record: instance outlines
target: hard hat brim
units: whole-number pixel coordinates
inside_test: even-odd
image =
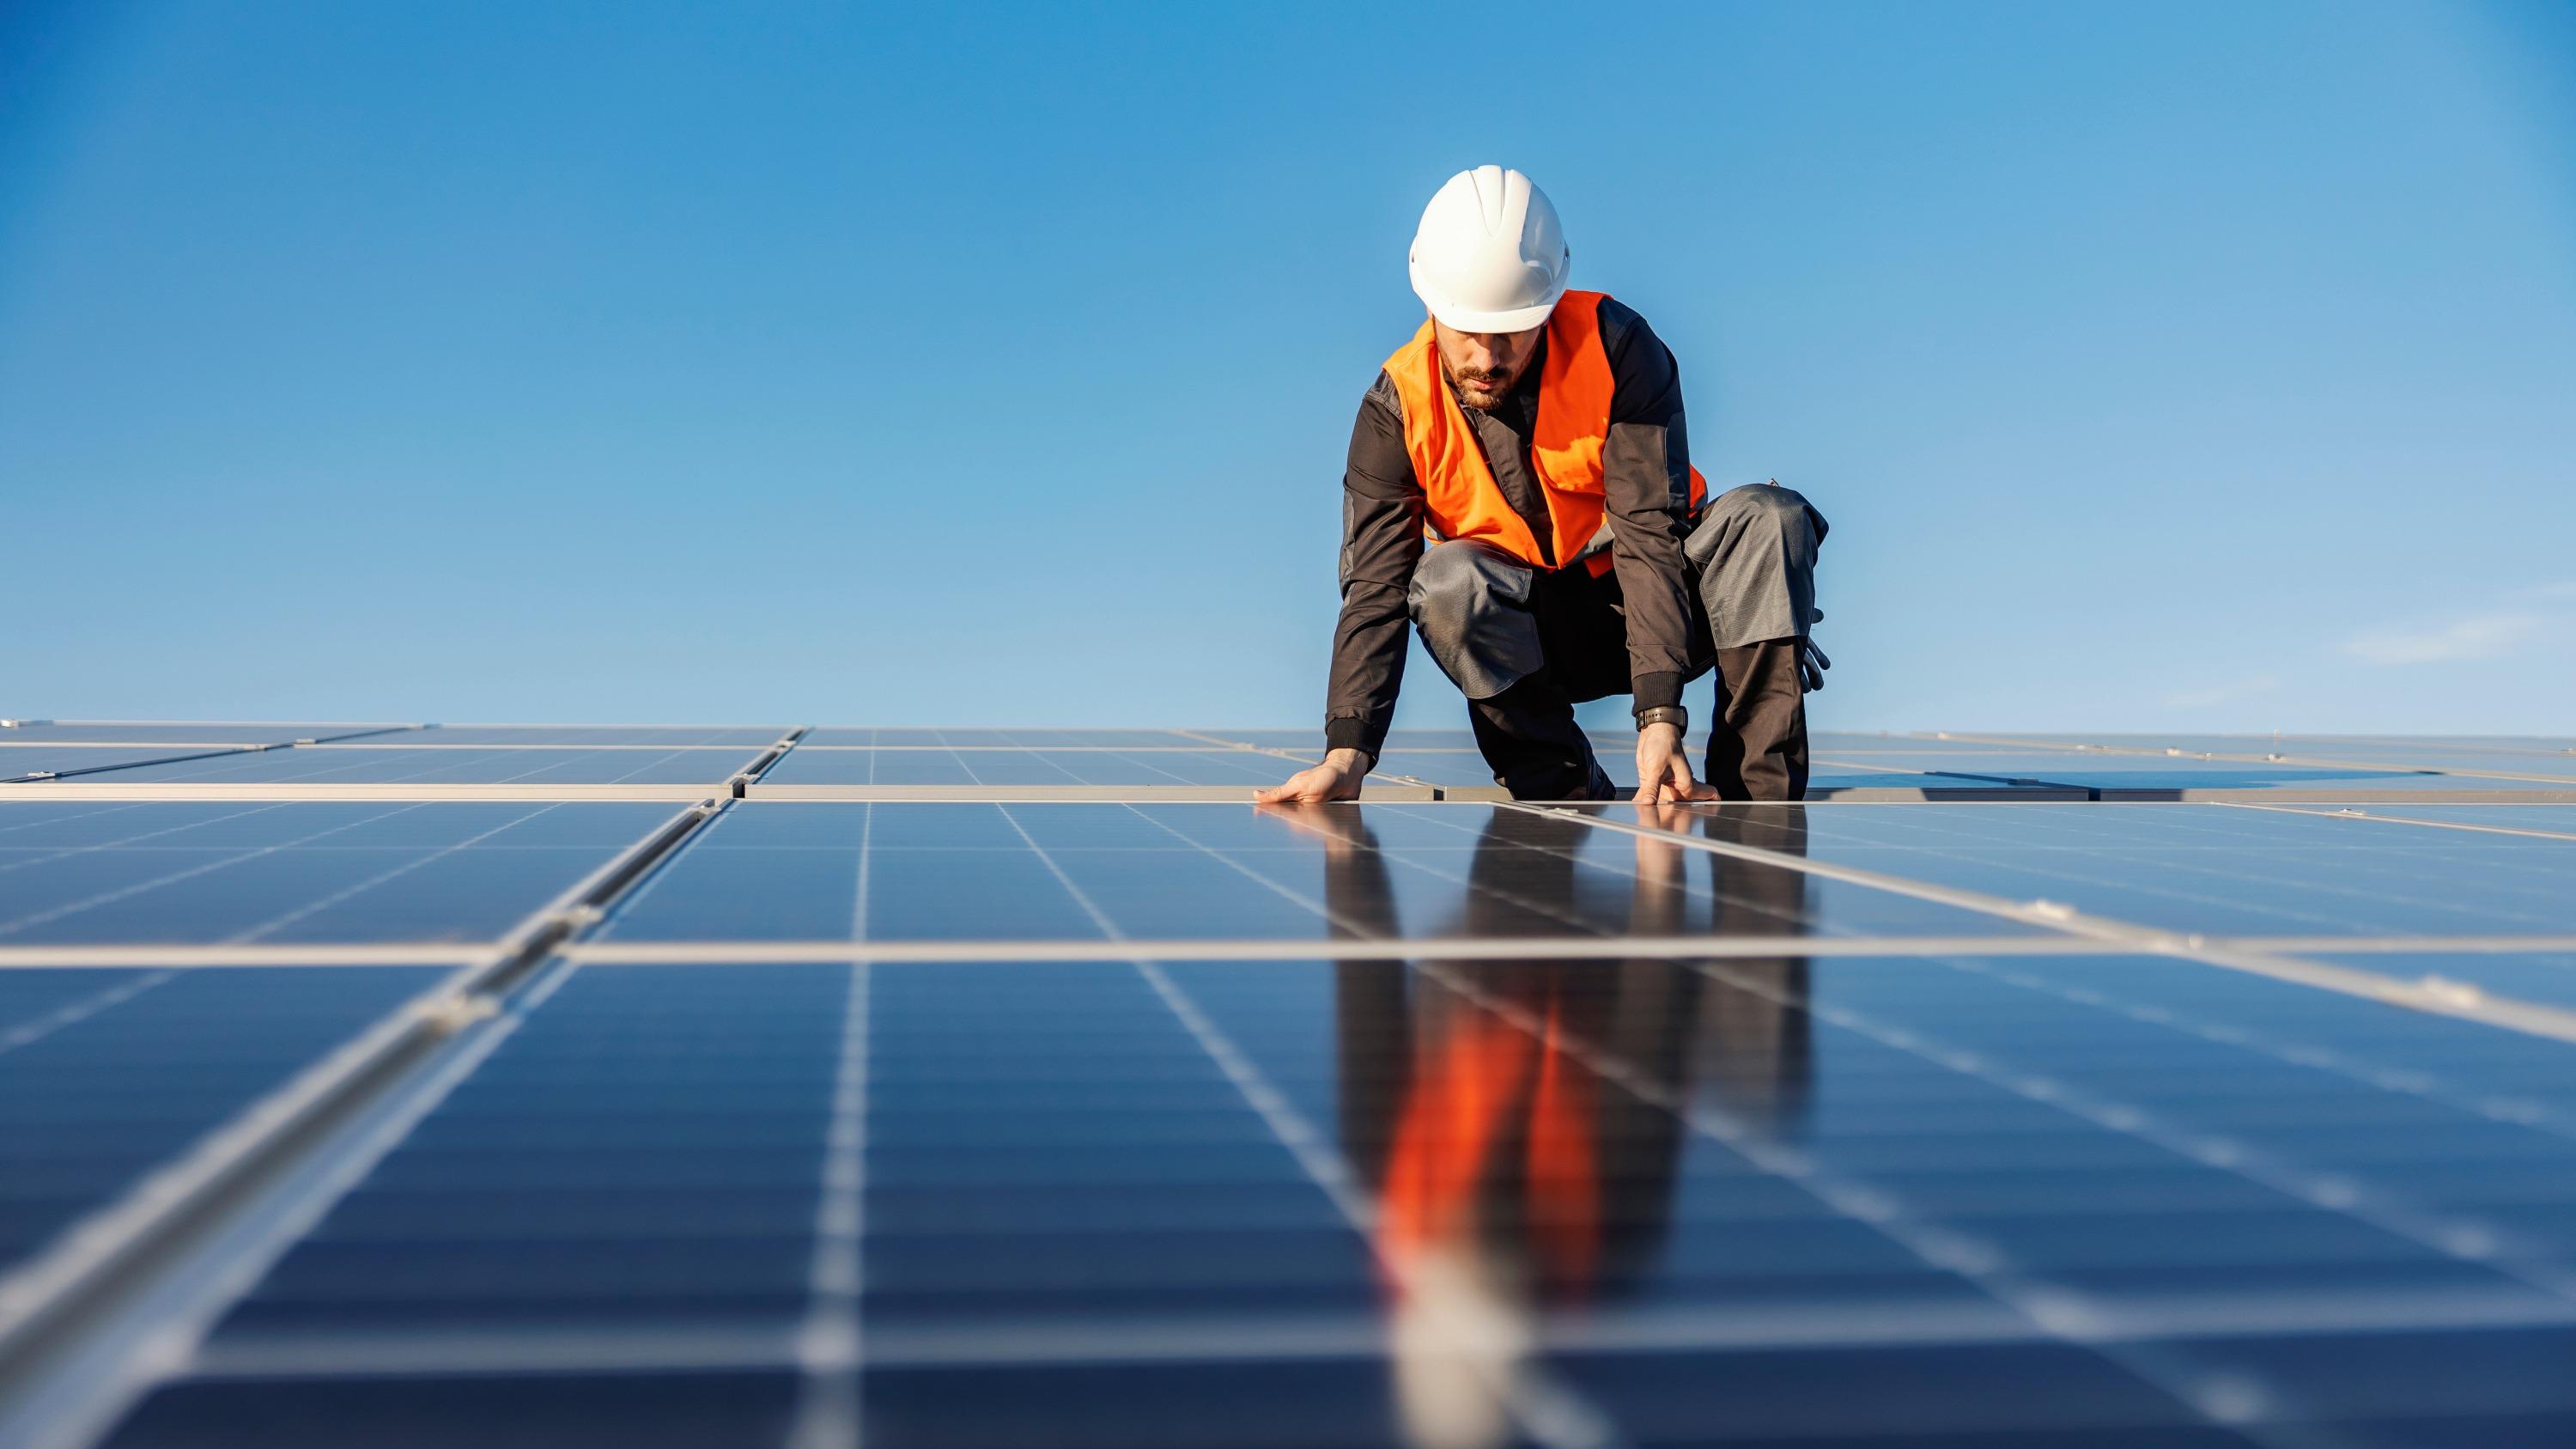
[[[1433,317],[1442,324],[1456,331],[1484,334],[1501,334],[1523,332],[1545,325],[1566,288],[1561,282],[1543,301],[1527,307],[1498,311],[1485,311],[1460,307],[1426,286],[1418,267],[1410,269],[1413,289]]]

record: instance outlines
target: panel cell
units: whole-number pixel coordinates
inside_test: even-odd
[[[2381,822],[2299,811],[2242,810],[2214,804],[1821,805],[1802,809],[1804,852],[1813,859],[2018,902],[2046,901],[2120,922],[2204,935],[2331,936],[2576,932],[2576,841],[2458,831],[2406,830]],[[1724,844],[1758,845],[1777,828],[1783,806],[1698,806],[1692,829]],[[1583,807],[1589,813],[1618,819],[1611,807]]]
[[[259,942],[455,942],[491,940],[672,817],[672,806],[655,803],[384,802],[0,804],[0,946],[136,943],[207,945]]]
[[[731,809],[618,911],[604,933],[616,941],[853,939],[914,941],[1041,939],[1324,939],[1334,937],[1538,937],[1732,935],[1989,935],[2027,932],[2018,922],[1802,873],[1790,865],[1734,858],[1597,829],[1577,818],[1473,805],[1365,805],[1286,813],[1219,804],[750,803]],[[1804,821],[1782,820],[1764,834],[1765,846],[1793,859],[1803,849]]]
[[[89,969],[0,969],[0,1273],[37,1252],[80,1217],[104,1205],[227,1118],[444,977],[444,967],[290,967]]]
[[[702,784],[714,789],[758,757],[738,747],[655,747],[647,749],[550,748],[514,749],[383,748],[352,745],[270,750],[122,769],[95,777],[98,782],[143,786],[168,784],[423,785],[529,785]]]

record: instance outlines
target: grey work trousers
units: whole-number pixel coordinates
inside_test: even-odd
[[[1520,799],[1607,798],[1614,790],[1572,715],[1573,703],[1628,692],[1630,684],[1624,608],[1614,574],[1592,575],[1580,565],[1540,571],[1480,541],[1451,539],[1427,548],[1412,577],[1407,607],[1428,653],[1469,700],[1471,727],[1497,780]],[[1801,494],[1775,485],[1749,485],[1710,499],[1695,519],[1683,549],[1692,597],[1689,680],[1715,669],[1719,706],[1710,719],[1706,780],[1726,799],[1801,798],[1809,771],[1797,647],[1815,621],[1814,568],[1827,523]]]

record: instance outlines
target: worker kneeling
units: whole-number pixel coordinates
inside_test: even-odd
[[[1552,204],[1520,173],[1489,166],[1451,178],[1427,206],[1411,253],[1411,278],[1430,320],[1389,358],[1359,407],[1345,477],[1342,594],[1328,694],[1325,761],[1256,797],[1265,802],[1354,798],[1384,743],[1402,678],[1407,622],[1468,701],[1474,737],[1496,778],[1517,799],[1607,799],[1616,793],[1574,717],[1574,703],[1629,692],[1638,726],[1638,800],[1801,799],[1809,773],[1803,691],[1820,685],[1825,659],[1812,643],[1815,559],[1827,522],[1798,492],[1760,484],[1712,496],[1690,464],[1677,364],[1640,315],[1604,294],[1566,290],[1569,254]],[[1684,746],[1683,684],[1711,671],[1717,676],[1704,785],[1693,779]]]

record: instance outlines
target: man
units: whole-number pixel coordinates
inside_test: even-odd
[[[1814,556],[1827,524],[1797,492],[1760,484],[1710,498],[1689,460],[1676,362],[1639,314],[1602,294],[1567,290],[1570,255],[1552,204],[1522,173],[1488,165],[1450,178],[1426,207],[1410,256],[1411,282],[1430,319],[1385,365],[1358,410],[1345,478],[1341,609],[1328,691],[1325,761],[1256,797],[1264,802],[1354,799],[1383,744],[1401,683],[1408,618],[1435,662],[1468,699],[1474,738],[1497,779],[1517,799],[1606,799],[1616,793],[1573,715],[1574,703],[1627,692],[1637,720],[1637,802],[1801,798],[1808,773],[1802,690],[1819,685],[1824,659],[1812,646]],[[1703,789],[1686,760],[1682,685],[1713,666],[1718,680]]]

